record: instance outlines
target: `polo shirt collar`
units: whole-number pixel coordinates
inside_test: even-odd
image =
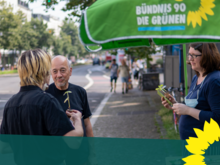
[[[28,85],[30,86],[21,86],[20,88],[20,92],[24,91],[35,90],[41,90],[42,92],[42,89],[40,87],[32,85]]]
[[[69,88],[70,84],[68,82],[68,88],[64,90],[61,90],[56,87],[55,83],[54,82],[55,89],[57,92],[62,93],[63,93],[69,90]]]

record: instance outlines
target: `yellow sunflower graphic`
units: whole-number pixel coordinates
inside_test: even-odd
[[[200,27],[202,24],[202,18],[207,21],[208,21],[208,19],[206,15],[206,14],[209,15],[214,15],[214,13],[211,9],[215,7],[215,4],[213,2],[216,0],[201,0],[200,3],[201,5],[197,11],[189,11],[187,17],[187,25],[189,26],[192,21],[192,25],[194,29],[195,28],[197,23]]]
[[[188,26],[192,23],[193,28],[195,28],[197,24],[200,26],[202,25],[202,19],[205,19],[203,20],[208,21],[207,15],[212,15],[210,16],[214,15],[214,13],[211,9],[215,7],[214,1],[216,0],[200,0],[200,6],[198,10],[196,11],[189,11],[187,17],[187,24]],[[180,2],[184,1],[182,0],[176,0],[174,1]]]
[[[201,129],[194,128],[194,130],[198,138],[192,137],[191,137],[187,140],[188,145],[186,145],[186,149],[193,154],[187,157],[182,159],[185,163],[186,161],[185,165],[206,165],[205,160],[204,162],[205,157],[203,156],[210,145],[211,145],[215,142],[217,142],[219,141],[220,133],[220,129],[218,124],[212,119],[211,118],[210,123],[206,122],[205,121],[204,127],[204,131],[199,130]]]

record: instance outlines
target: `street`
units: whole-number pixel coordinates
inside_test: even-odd
[[[72,71],[72,75],[70,78],[70,83],[81,86],[82,87],[86,87],[87,92],[88,96],[88,99],[91,110],[93,114],[94,112],[107,93],[109,92],[109,81],[107,78],[103,77],[105,71],[104,66],[103,66],[81,65],[83,66],[78,66],[74,67]],[[18,75],[9,75],[7,76],[1,76],[0,79],[0,124],[2,119],[4,107],[6,103],[10,97],[18,92],[20,88],[19,84],[20,80]],[[51,83],[53,82],[52,77],[50,81]]]

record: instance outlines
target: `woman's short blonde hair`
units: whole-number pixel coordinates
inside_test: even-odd
[[[42,85],[44,82],[46,77],[50,75],[51,63],[51,56],[46,52],[40,49],[37,49],[33,50],[25,51],[24,54],[23,52],[19,58],[18,63],[18,71],[21,82],[20,83],[21,86],[35,85],[36,86]]]

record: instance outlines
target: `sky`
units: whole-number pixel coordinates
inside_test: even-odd
[[[55,6],[55,10],[49,9],[48,12],[43,11],[47,8],[44,6],[42,6],[42,4],[43,0],[36,0],[35,2],[31,3],[29,3],[29,8],[34,11],[32,12],[38,14],[51,15],[57,17],[61,20],[64,20],[66,16],[67,17],[68,17],[68,13],[70,12],[65,12],[61,10],[65,5],[68,2],[63,1],[58,3],[60,4],[56,5]],[[25,1],[28,2],[28,0]]]

